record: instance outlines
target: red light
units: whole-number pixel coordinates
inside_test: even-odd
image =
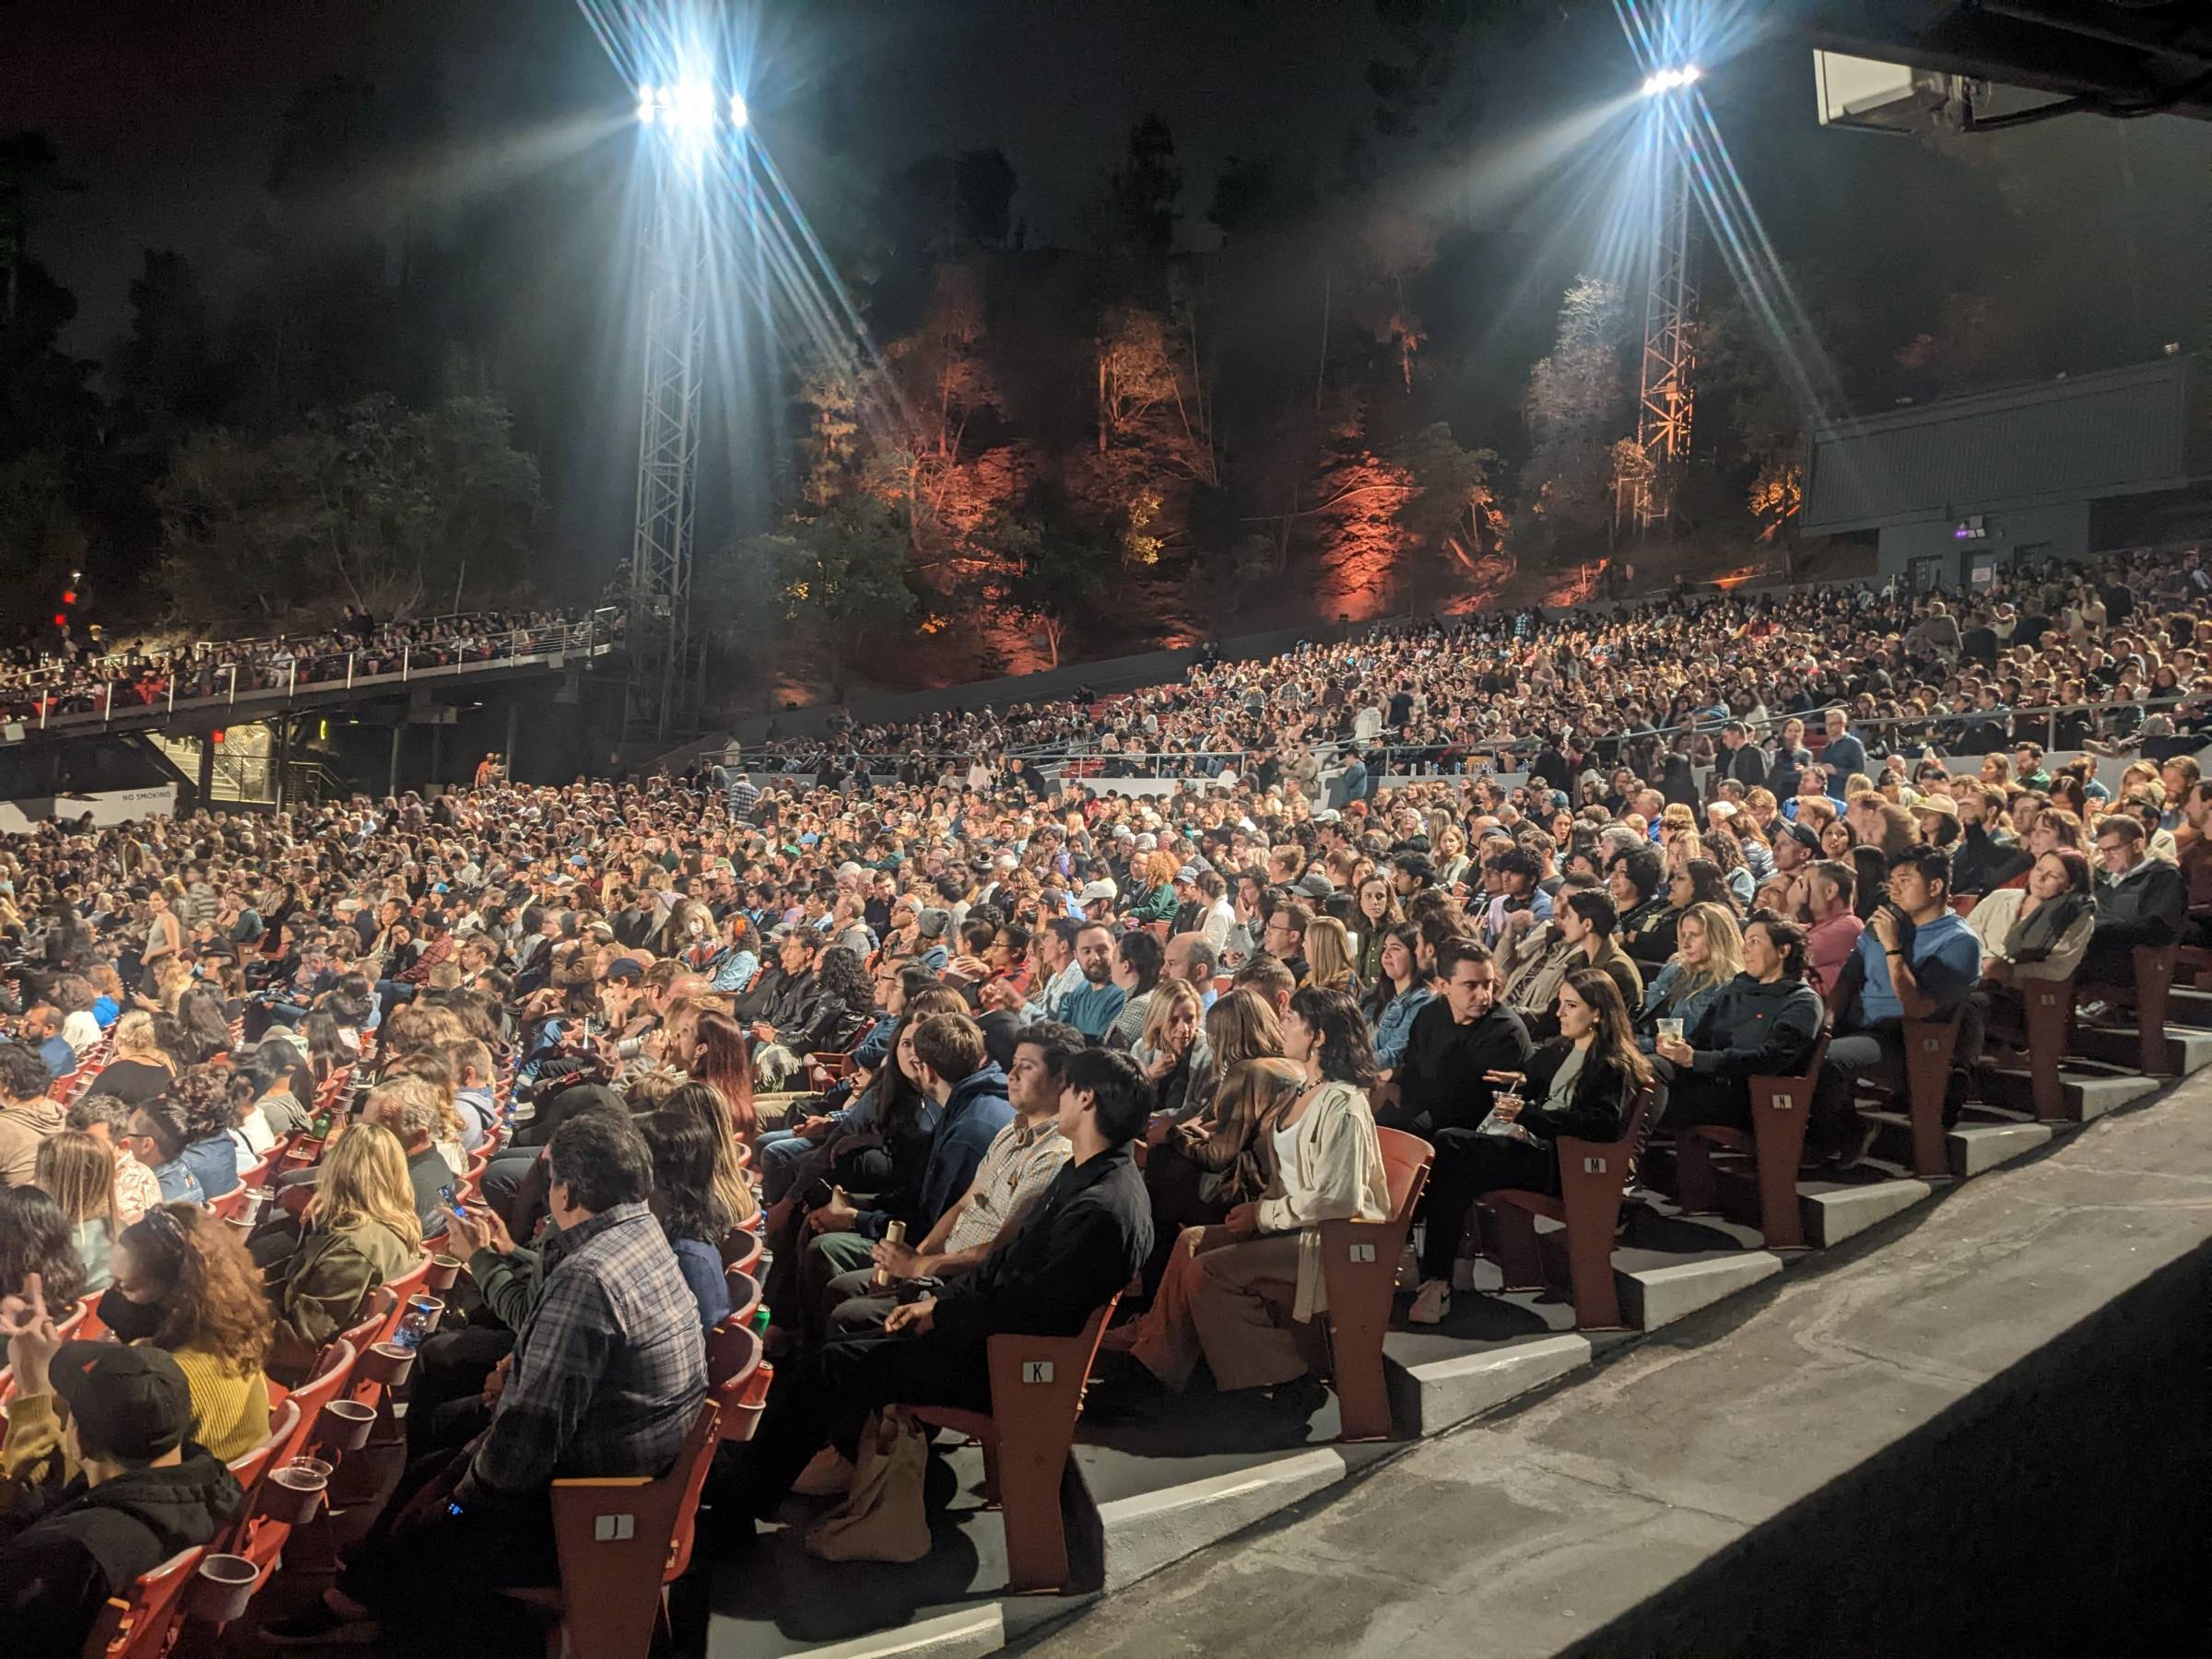
[[[222,744],[225,740],[225,732],[219,729],[211,733],[211,741],[216,744]]]
[[[77,595],[74,589],[65,590],[62,598],[62,603],[66,606],[74,605],[76,601]]]
[[[53,627],[65,629],[67,626],[67,618],[65,613],[57,612],[53,617]]]

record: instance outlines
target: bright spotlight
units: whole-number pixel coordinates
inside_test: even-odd
[[[732,127],[743,130],[749,124],[749,111],[742,93],[733,92],[729,100],[729,116]]]
[[[1641,88],[1643,95],[1649,97],[1690,86],[1700,79],[1701,71],[1694,65],[1662,69],[1646,78]]]

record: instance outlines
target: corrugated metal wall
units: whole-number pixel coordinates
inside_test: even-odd
[[[2190,481],[2189,395],[2194,364],[2185,357],[2163,362],[1928,406],[1818,434],[1813,441],[1805,530],[1834,534],[1927,519],[2183,487]]]

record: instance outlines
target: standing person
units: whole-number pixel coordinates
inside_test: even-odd
[[[1426,1194],[1422,1281],[1407,1316],[1418,1324],[1439,1324],[1451,1310],[1451,1272],[1470,1208],[1486,1193],[1512,1187],[1557,1194],[1561,1189],[1556,1142],[1560,1135],[1597,1142],[1617,1141],[1626,1129],[1637,1093],[1652,1082],[1651,1063],[1636,1049],[1627,1005],[1610,976],[1586,966],[1573,971],[1559,993],[1559,1039],[1530,1054],[1523,1069],[1498,1069],[1488,1075],[1488,1083],[1515,1088],[1523,1103],[1496,1107],[1512,1128],[1506,1134],[1486,1134],[1472,1126],[1441,1130],[1433,1138],[1438,1150]]]

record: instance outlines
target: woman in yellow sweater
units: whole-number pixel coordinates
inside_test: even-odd
[[[194,1408],[194,1439],[224,1462],[239,1456],[265,1438],[270,1418],[265,1368],[273,1319],[259,1271],[228,1224],[197,1205],[181,1202],[158,1206],[119,1236],[112,1255],[113,1287],[101,1300],[100,1317],[123,1341],[145,1340],[168,1351],[186,1375]]]

